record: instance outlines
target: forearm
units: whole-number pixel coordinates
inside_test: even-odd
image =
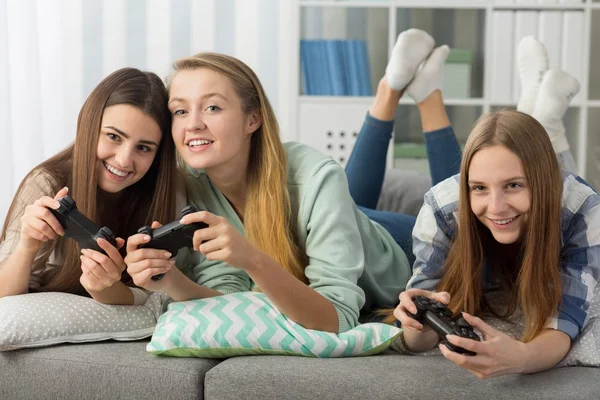
[[[166,294],[175,301],[184,301],[219,296],[224,294],[220,292],[198,284],[187,277],[177,268],[172,268],[171,272],[170,282],[167,286],[163,288]]]
[[[436,346],[439,341],[439,337],[436,332],[430,329],[423,332],[419,332],[409,329],[405,329],[403,332],[403,337],[404,343],[408,350],[412,352],[422,352],[427,351],[432,349]]]
[[[126,285],[121,282],[115,282],[113,285],[101,291],[97,292],[88,290],[88,292],[92,297],[95,300],[101,303],[112,305],[132,305],[134,302],[134,298],[133,294],[130,289]]]
[[[38,251],[34,249],[26,249],[18,247],[0,267],[0,297],[23,294],[28,293],[29,289],[29,284],[33,262]]]
[[[332,303],[320,294],[293,276],[280,265],[271,257],[259,251],[251,261],[251,267],[246,271],[255,283],[269,298],[280,311],[290,319],[308,329],[337,333],[339,328],[338,315]]]
[[[522,373],[534,373],[544,371],[553,367],[564,358],[571,346],[571,341],[568,335],[561,331],[550,329],[546,329],[534,339],[530,342],[526,344],[526,353],[525,362]]]

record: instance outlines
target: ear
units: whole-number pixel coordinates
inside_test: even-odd
[[[247,115],[247,122],[246,131],[249,135],[250,134],[254,133],[257,129],[259,129],[262,123],[262,119],[260,111],[260,109],[254,111]]]

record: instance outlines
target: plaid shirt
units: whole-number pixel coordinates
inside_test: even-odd
[[[561,216],[561,253],[562,301],[557,314],[549,320],[548,327],[565,332],[574,340],[580,333],[588,321],[588,310],[595,287],[600,276],[600,196],[580,178],[564,171]],[[440,183],[427,192],[413,231],[413,249],[416,259],[413,270],[413,274],[406,288],[435,289],[443,273],[443,266],[453,240],[456,234],[459,190],[459,174]],[[488,266],[484,264],[484,276],[491,276]]]

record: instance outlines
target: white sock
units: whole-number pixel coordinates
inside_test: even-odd
[[[579,92],[580,86],[578,80],[567,73],[557,68],[552,68],[546,72],[540,85],[533,111],[531,115],[544,126],[551,140],[554,149],[556,153],[561,153],[569,149],[565,128],[562,120],[565,113],[572,98]]]
[[[429,57],[424,63],[423,67],[417,72],[414,79],[407,88],[408,95],[417,103],[419,103],[429,96],[434,91],[437,89],[442,89],[444,80],[444,66],[449,54],[450,48],[446,45],[442,45],[434,50]]]
[[[405,88],[413,78],[421,62],[426,59],[433,49],[434,44],[434,40],[427,32],[417,29],[410,29],[400,33],[393,49],[388,63],[386,69],[386,80],[391,88],[397,90],[401,90]]]
[[[544,45],[533,36],[526,36],[520,42],[517,49],[517,62],[521,86],[521,95],[516,109],[530,115],[533,111],[539,87],[542,81],[544,74],[548,68],[548,58],[547,51]]]

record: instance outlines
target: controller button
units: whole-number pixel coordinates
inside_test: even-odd
[[[459,326],[464,327],[470,327],[469,323],[463,318],[459,318],[457,322]]]

